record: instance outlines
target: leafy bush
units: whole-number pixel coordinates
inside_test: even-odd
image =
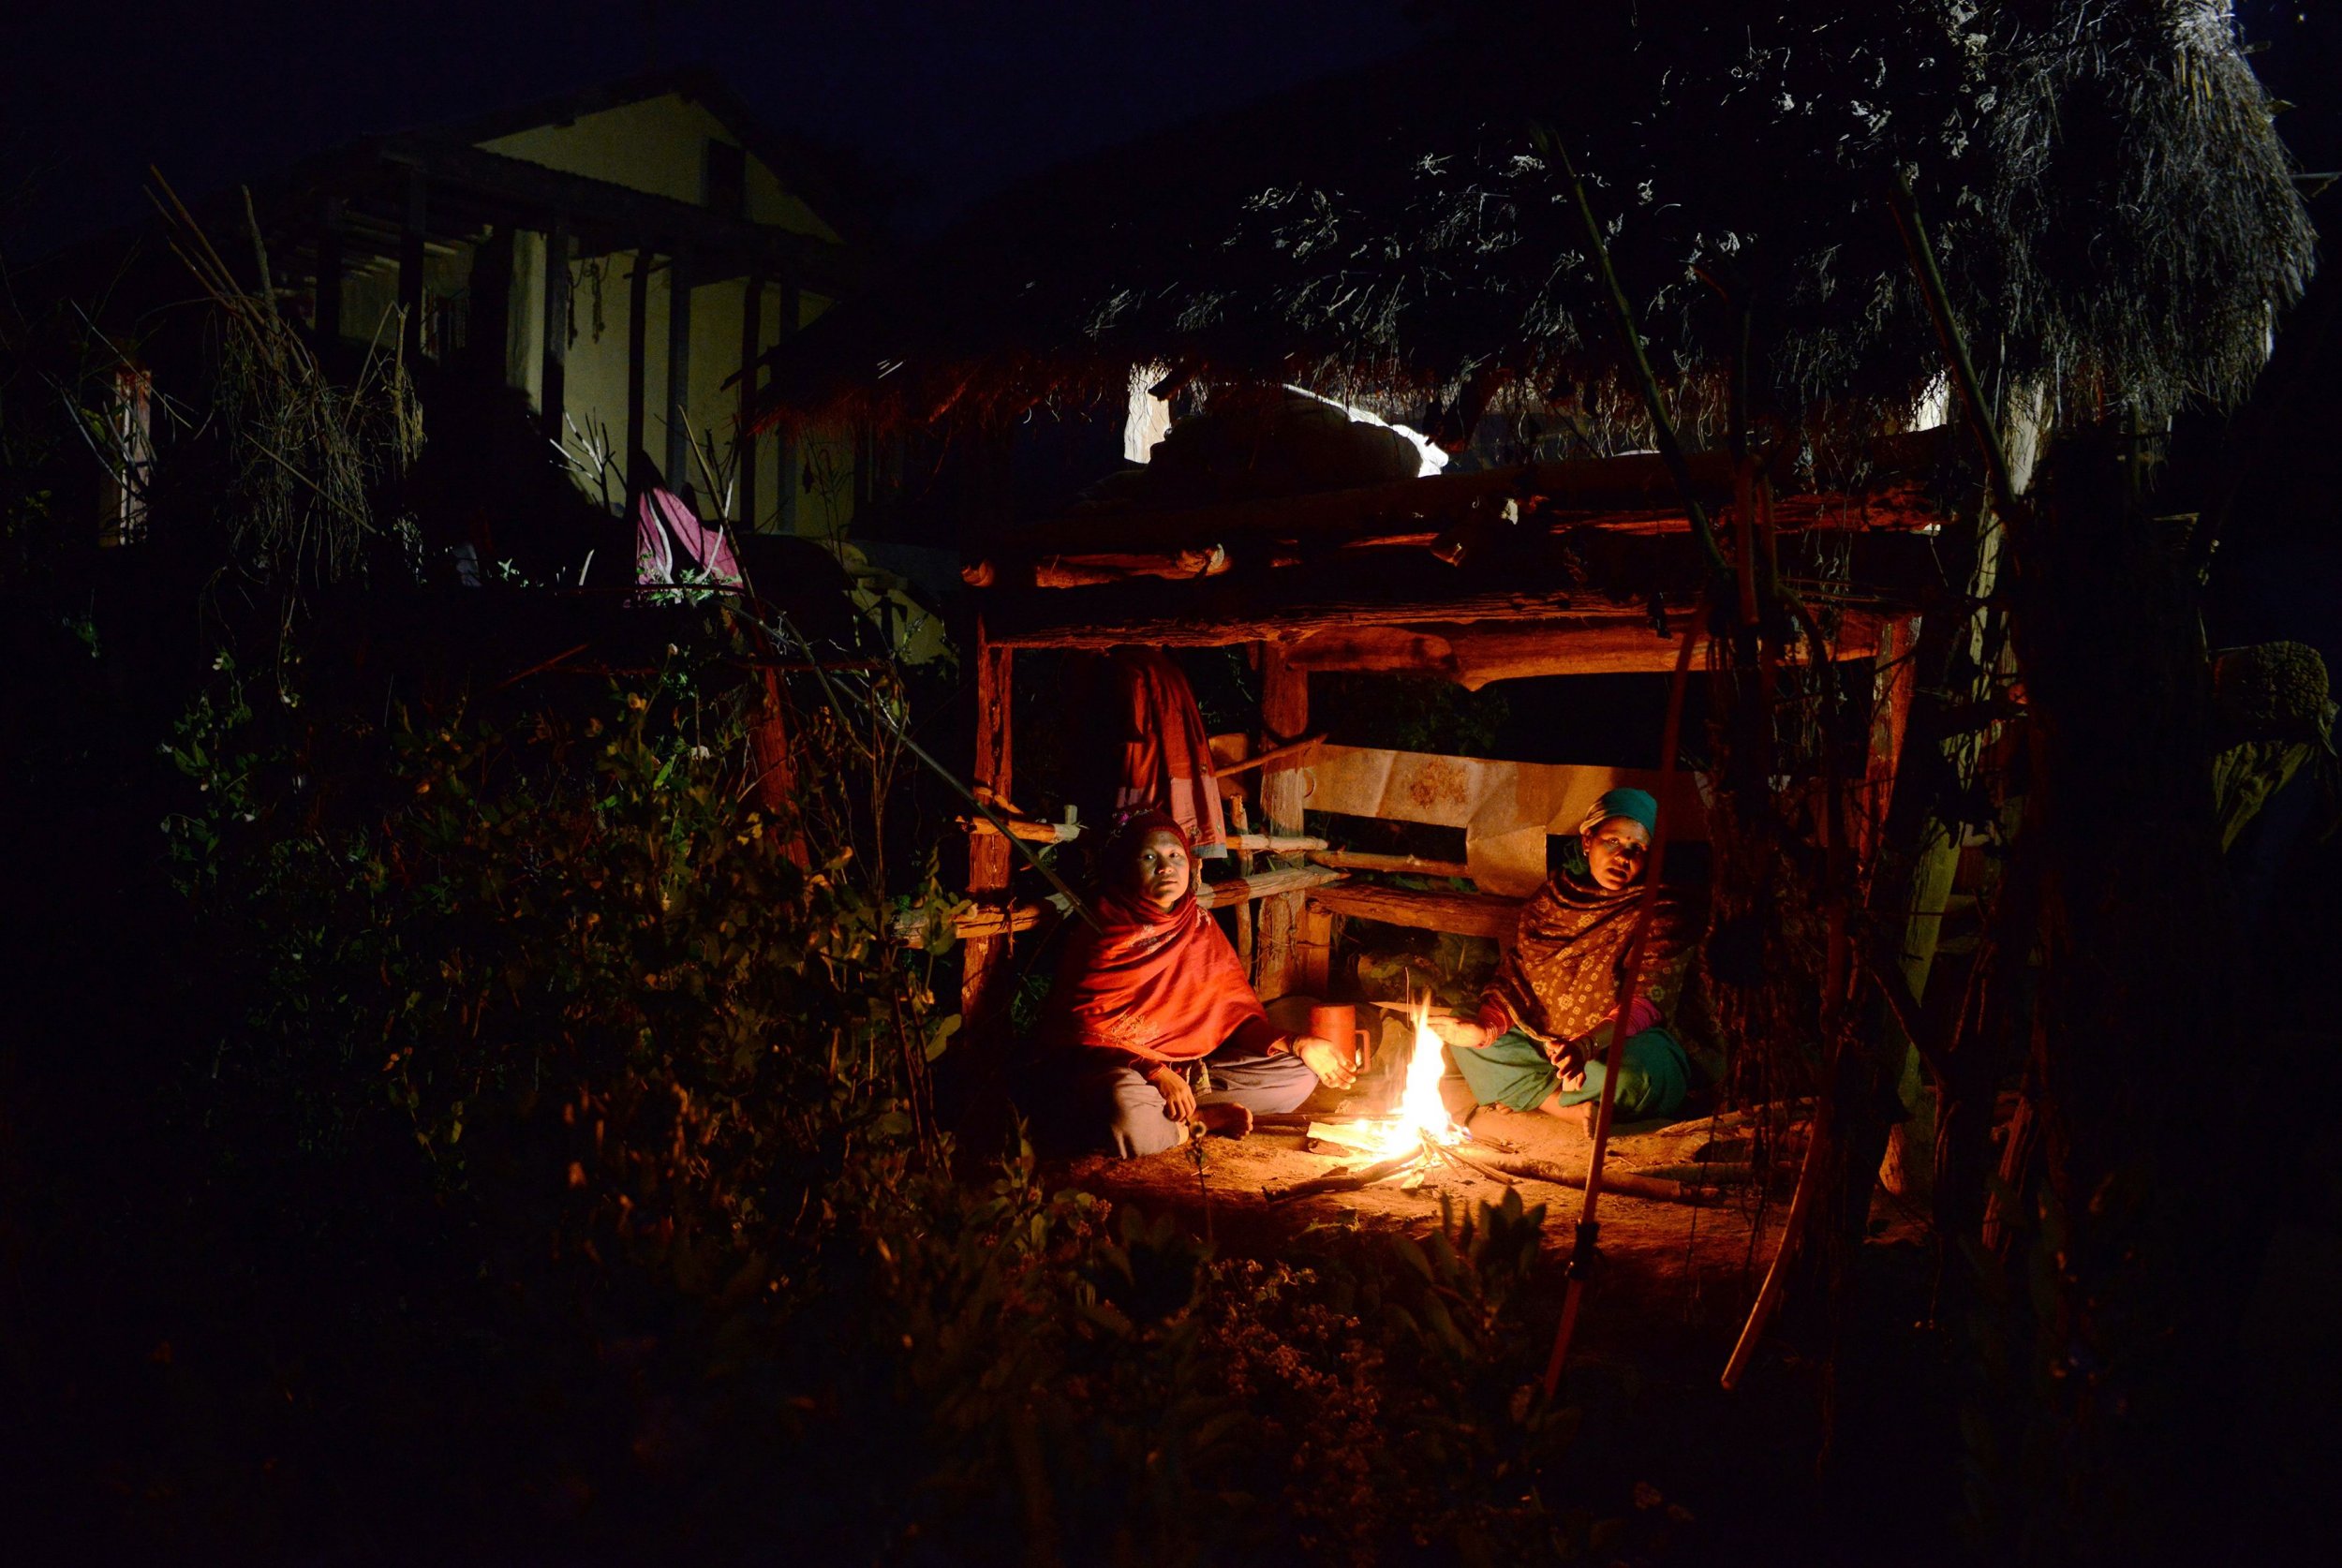
[[[739,693],[712,688],[680,658],[642,688],[614,686],[579,714],[548,707],[497,717],[469,699],[438,715],[398,710],[379,732],[346,713],[299,725],[298,665],[255,705],[252,681],[223,655],[215,687],[192,705],[169,750],[196,792],[165,824],[181,881],[215,932],[230,936],[241,1005],[211,1066],[215,1079],[292,1125],[300,1146],[326,1150],[353,1137],[352,1118],[393,1113],[442,1184],[466,1185],[483,1158],[552,1169],[565,1185],[566,1244],[692,1236],[744,1256],[810,1237],[822,1191],[855,1146],[910,1140],[924,1122],[926,1071],[957,1022],[937,1009],[934,967],[950,946],[947,900],[929,874],[900,896],[873,884],[837,834],[805,851],[811,811],[775,822],[741,804],[753,711]]]
[[[851,742],[829,709],[798,725],[800,791],[778,822],[742,806],[757,707],[678,658],[648,683],[507,711],[477,698],[367,725],[348,704],[305,702],[298,664],[259,681],[225,658],[167,748],[189,787],[167,837],[230,1000],[188,1091],[224,1163],[274,1162],[300,1179],[258,1181],[345,1250],[387,1210],[423,1214],[424,1245],[349,1287],[350,1334],[321,1324],[308,1398],[363,1430],[449,1449],[426,1483],[454,1530],[548,1549],[754,1553],[784,1536],[810,1559],[1195,1563],[1269,1554],[1343,1563],[1425,1554],[1505,1563],[1576,1551],[1595,1539],[1564,1468],[1579,1419],[1534,1389],[1545,1333],[1528,1312],[1544,1215],[1510,1195],[1418,1243],[1336,1235],[1277,1263],[1219,1258],[1173,1221],[1047,1186],[1028,1149],[975,1182],[957,1172],[927,1102],[927,1073],[956,1025],[936,998],[954,906],[928,865],[890,894],[854,841],[872,825],[871,736]],[[292,1406],[236,1394],[209,1418],[259,1452],[287,1447]]]

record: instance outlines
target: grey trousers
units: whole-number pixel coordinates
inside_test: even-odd
[[[1182,1130],[1169,1117],[1162,1093],[1134,1068],[1119,1067],[1080,1075],[1068,1087],[1065,1131],[1072,1142],[1085,1149],[1105,1148],[1121,1159],[1158,1153],[1178,1146]],[[1198,1105],[1227,1103],[1241,1104],[1256,1115],[1282,1114],[1298,1109],[1319,1083],[1315,1073],[1296,1055],[1238,1054],[1225,1047],[1206,1059],[1211,1087],[1197,1093]]]

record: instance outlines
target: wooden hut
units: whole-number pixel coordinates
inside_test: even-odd
[[[1826,539],[1831,569],[1787,585],[1834,623],[1834,658],[1872,658],[1893,673],[1929,609],[1944,647],[1995,588],[1991,511],[1949,427],[1946,355],[1890,210],[1903,180],[1934,223],[1952,312],[1972,327],[1991,403],[1976,419],[2029,451],[2055,426],[2121,412],[2150,425],[2190,398],[2231,396],[2261,363],[2269,322],[2304,284],[2311,239],[2287,161],[2226,14],[2211,4],[2040,7],[1984,15],[1912,3],[1754,19],[1740,8],[1479,8],[1430,49],[1057,171],[999,200],[771,360],[767,423],[941,432],[980,481],[961,490],[956,531],[975,608],[976,784],[1003,807],[1015,800],[1008,701],[1017,648],[1255,644],[1262,688],[1259,863],[1213,896],[1259,905],[1256,974],[1265,996],[1320,983],[1330,920],[1351,912],[1452,930],[1504,931],[1499,895],[1406,895],[1341,881],[1359,863],[1303,846],[1312,672],[1413,670],[1463,682],[1666,668],[1705,625],[1687,612],[1704,583],[1752,584]],[[1457,461],[1442,475],[1018,518],[1002,484],[1013,424],[1036,410],[1142,410],[1138,400],[1282,387],[1416,427]],[[966,998],[972,1022],[994,1012],[1007,941],[1040,913],[1011,896],[1012,847],[987,829],[972,844]],[[1883,796],[1903,733],[1894,679],[1882,677],[1869,786]],[[1655,454],[1654,403],[1692,451],[1687,487]],[[1615,326],[1633,318],[1656,374],[1649,398]]]

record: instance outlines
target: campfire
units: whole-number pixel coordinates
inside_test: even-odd
[[[1362,1168],[1343,1168],[1270,1195],[1277,1201],[1393,1181],[1412,1191],[1443,1166],[1510,1185],[1513,1177],[1479,1158],[1467,1146],[1474,1141],[1468,1130],[1455,1123],[1439,1090],[1444,1070],[1440,1040],[1430,1027],[1430,1000],[1428,996],[1411,1000],[1412,1045],[1395,1106],[1390,1112],[1342,1125],[1331,1140],[1373,1158]]]

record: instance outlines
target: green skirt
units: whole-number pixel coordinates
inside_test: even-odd
[[[1451,1047],[1450,1054],[1478,1104],[1501,1104],[1524,1112],[1537,1109],[1559,1089],[1562,1105],[1574,1105],[1600,1096],[1607,1068],[1599,1058],[1587,1062],[1581,1087],[1560,1089],[1560,1074],[1534,1038],[1515,1028],[1483,1047]],[[1683,1047],[1664,1028],[1654,1027],[1628,1039],[1623,1047],[1614,1107],[1616,1120],[1628,1121],[1668,1116],[1682,1106],[1688,1092],[1690,1064]]]

